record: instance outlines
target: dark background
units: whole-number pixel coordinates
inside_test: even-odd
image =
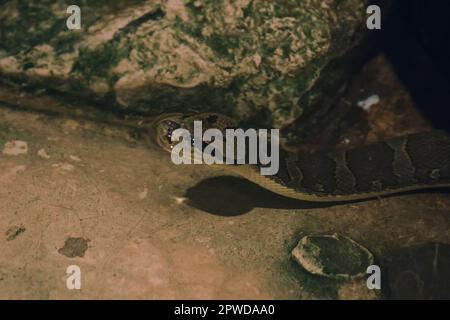
[[[446,0],[394,0],[393,7],[393,12],[382,32],[382,49],[393,64],[401,81],[406,86],[423,113],[433,124],[438,129],[450,129],[450,19],[450,1]]]

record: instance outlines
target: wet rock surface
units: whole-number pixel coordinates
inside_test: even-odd
[[[67,30],[66,25],[68,3],[64,1],[50,1],[28,2],[14,0],[1,3],[0,18],[0,76],[45,86],[64,92],[75,93],[107,103],[110,108],[119,108],[155,114],[176,110],[212,110],[229,114],[253,124],[281,127],[290,124],[302,114],[321,91],[311,90],[321,77],[330,77],[330,82],[340,81],[332,77],[336,70],[331,73],[325,71],[330,62],[339,58],[355,45],[364,22],[366,0],[312,0],[306,1],[292,0],[279,2],[256,0],[222,1],[138,0],[109,2],[105,1],[79,2],[82,14],[82,30]]]

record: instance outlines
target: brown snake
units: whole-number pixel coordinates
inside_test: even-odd
[[[450,187],[450,136],[441,130],[419,133],[361,146],[353,149],[330,152],[321,152],[309,154],[296,154],[281,150],[278,174],[271,176],[261,176],[259,165],[224,165],[228,169],[261,186],[271,191],[284,196],[301,200],[319,202],[331,202],[361,200],[382,196],[416,190],[445,187]],[[216,113],[205,113],[186,115],[178,113],[161,115],[152,125],[152,138],[156,144],[165,150],[170,151],[173,146],[171,139],[171,134],[174,129],[181,128],[192,130],[194,120],[200,120],[210,128],[216,128],[222,131],[227,128],[235,127],[234,121],[224,116]]]

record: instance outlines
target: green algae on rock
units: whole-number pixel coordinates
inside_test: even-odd
[[[374,256],[365,248],[351,239],[337,234],[333,235],[316,235],[306,236],[302,238],[292,252],[292,256],[297,263],[310,273],[316,275],[339,280],[344,280],[364,276],[368,267],[374,263]]]
[[[185,110],[222,112],[259,125],[283,127],[298,119],[309,105],[306,98],[328,64],[343,55],[356,44],[365,13],[366,0],[288,0],[281,2],[262,0],[151,0],[115,1],[113,5],[106,1],[74,1],[69,4],[79,4],[82,14],[82,30],[68,30],[65,26],[68,2],[44,0],[38,2],[11,0],[0,4],[0,76],[45,86],[64,92],[81,95],[108,103],[115,108],[124,108],[156,115],[164,112]]]

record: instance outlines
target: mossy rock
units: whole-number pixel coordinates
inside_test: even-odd
[[[374,263],[374,257],[368,250],[353,240],[349,238],[336,234],[332,235],[312,235],[303,237],[299,242],[292,252],[293,259],[303,268],[310,273],[315,275],[338,280],[346,280],[365,276],[368,267]]]
[[[224,1],[208,0],[114,1],[73,1],[51,0],[31,1],[9,0],[0,3],[0,76],[52,88],[64,92],[81,95],[106,103],[111,107],[143,112],[153,115],[173,111],[214,111],[224,113],[255,125],[281,127],[291,124],[303,114],[318,94],[333,94],[312,91],[319,79],[331,75],[324,71],[329,64],[347,53],[356,43],[364,24],[366,1],[356,0],[288,0],[281,2],[265,0],[248,0]],[[73,4],[80,5],[82,30],[66,29],[67,7]]]

